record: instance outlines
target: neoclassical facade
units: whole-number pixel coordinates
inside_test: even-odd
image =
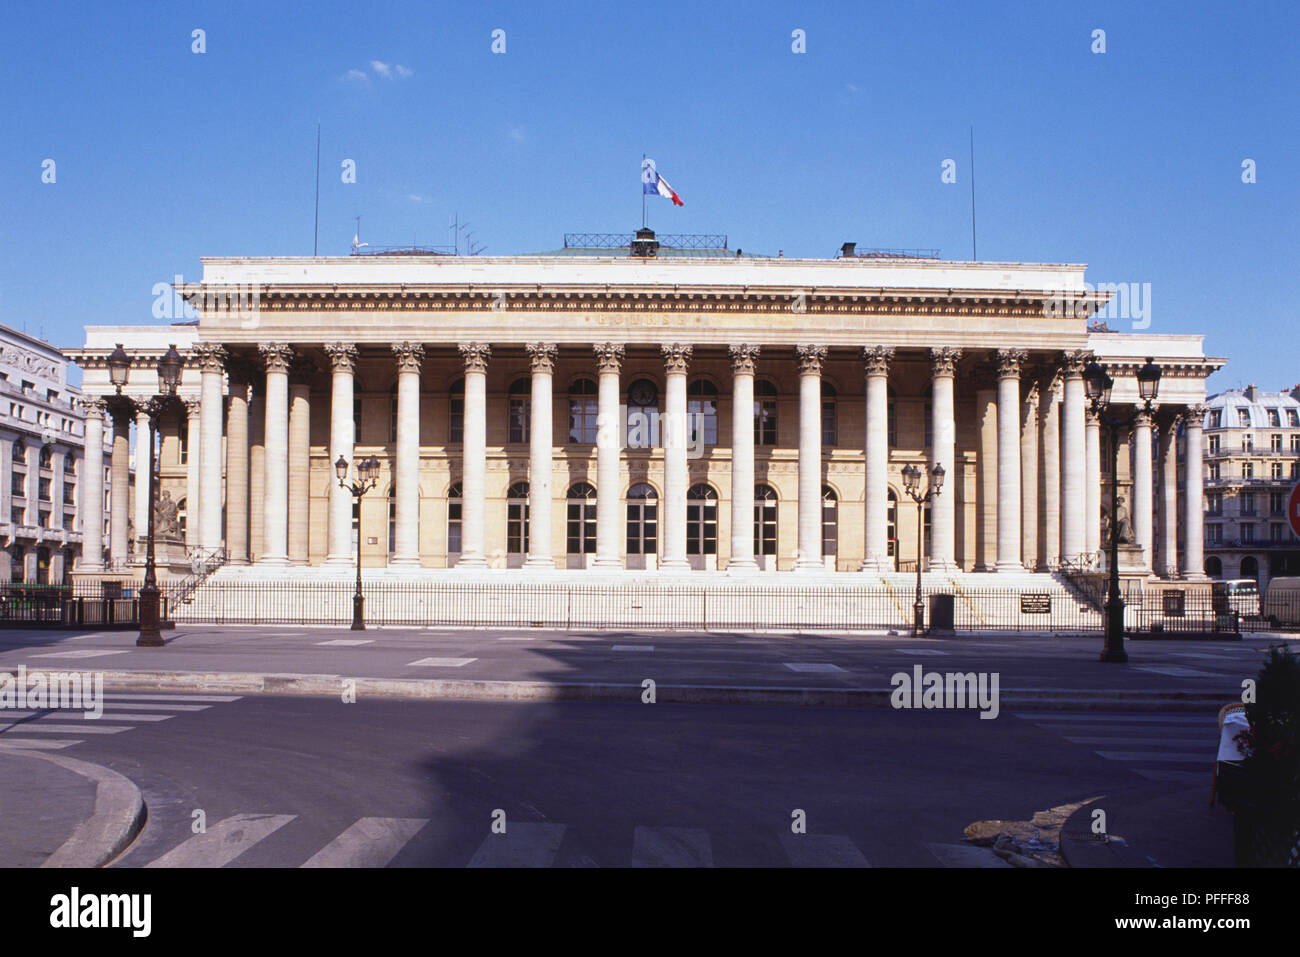
[[[1085,284],[1084,266],[848,256],[827,260],[717,256],[638,255],[626,249],[598,254],[479,257],[429,255],[205,259],[203,281],[178,287],[201,314],[197,326],[88,327],[86,346],[76,353],[86,384],[113,412],[112,481],[123,484],[129,409],[114,402],[104,360],[119,342],[137,362],[125,391],[143,399],[157,386],[153,363],[171,343],[189,357],[179,406],[162,423],[162,486],[181,504],[187,544],[197,552],[223,551],[229,565],[351,569],[359,548],[364,567],[403,570],[518,568],[520,576],[565,567],[604,571],[885,573],[915,569],[919,520],[924,567],[936,572],[1020,575],[1087,560],[1100,549],[1102,507],[1114,488],[1124,494],[1147,569],[1165,577],[1202,574],[1201,428],[1206,376],[1223,363],[1203,356],[1201,336],[1088,332],[1088,319],[1106,299]],[[1095,356],[1116,379],[1112,402],[1122,410],[1137,402],[1135,371],[1151,356],[1163,370],[1158,409],[1126,431],[1120,473],[1111,475],[1099,425],[1086,412],[1082,369]],[[947,472],[942,491],[921,514],[903,490],[902,468],[938,464]],[[359,504],[337,481],[334,462],[372,457],[380,462],[379,484]],[[110,555],[126,557],[125,514],[110,519]],[[94,568],[89,515],[84,571]]]

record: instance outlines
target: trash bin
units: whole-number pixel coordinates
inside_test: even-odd
[[[940,593],[930,595],[930,631],[953,631],[955,624],[955,598],[952,594]]]

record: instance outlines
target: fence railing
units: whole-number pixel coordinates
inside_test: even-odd
[[[66,586],[8,585],[0,588],[0,627],[86,627],[93,628],[134,627],[139,625],[139,593],[129,589],[105,589],[82,586]],[[167,618],[169,604],[164,594],[161,608],[163,619]]]

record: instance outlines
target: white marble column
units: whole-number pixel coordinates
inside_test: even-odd
[[[1141,550],[1143,567],[1151,570],[1154,566],[1153,502],[1152,414],[1144,410],[1138,410],[1134,419],[1132,453],[1133,481],[1133,494],[1132,511],[1135,543]]]
[[[257,563],[265,551],[265,509],[259,506],[265,499],[265,419],[265,377],[250,390],[249,415],[249,501],[258,505],[249,509],[249,555],[252,562]],[[328,486],[325,490],[328,496]],[[328,519],[325,524],[328,529]]]
[[[201,401],[196,398],[187,398],[183,400],[185,408],[187,425],[187,469],[186,524],[185,543],[188,550],[196,549],[199,545],[200,508],[201,460]]]
[[[553,371],[557,350],[555,343],[534,342],[525,346],[530,359],[531,375],[529,491],[529,549],[525,566],[532,568],[554,568],[552,533],[553,491]],[[598,507],[600,491],[597,487]]]
[[[1086,470],[1085,439],[1085,395],[1082,374],[1084,366],[1090,357],[1086,351],[1066,353],[1063,371],[1064,386],[1060,428],[1061,434],[1061,559],[1076,562],[1086,552],[1084,476]]]
[[[620,459],[625,423],[620,420],[620,372],[625,353],[624,345],[607,342],[593,346],[597,362],[598,374],[597,487],[597,549],[593,565],[603,568],[623,568],[620,543]]]
[[[392,346],[398,369],[397,386],[397,420],[395,450],[395,511],[394,550],[389,559],[389,566],[420,566],[419,543],[419,487],[420,375],[424,354],[422,344],[404,342]]]
[[[490,347],[477,341],[458,345],[465,364],[465,377],[462,484],[463,492],[462,521],[462,552],[456,567],[479,568],[487,566],[485,533],[486,509],[486,369],[490,356]]]
[[[1203,489],[1203,422],[1207,407],[1203,404],[1195,404],[1188,407],[1183,419],[1185,439],[1184,461],[1185,465],[1184,516],[1184,551],[1183,578],[1191,580],[1204,580],[1206,576],[1204,572]]]
[[[289,370],[295,354],[290,346],[280,343],[270,343],[260,346],[266,372],[264,444],[265,451],[263,503],[264,511],[263,534],[263,549],[257,561],[267,565],[288,565],[288,516],[290,505],[288,494],[289,454]],[[349,400],[349,419],[352,404]]]
[[[1024,568],[1021,556],[1021,464],[1020,431],[1021,426],[1020,369],[1026,357],[1026,352],[1002,349],[997,351],[998,373],[997,451],[998,465],[997,494],[997,554],[996,569],[1000,572],[1022,572]]]
[[[981,573],[992,573],[997,570],[998,510],[998,389],[981,388],[975,391],[978,427],[977,509],[976,524],[977,559],[974,570]]]
[[[80,504],[83,540],[79,564],[79,570],[98,571],[103,569],[104,496],[103,435],[103,421],[106,405],[103,399],[88,397],[83,400],[85,416],[84,440],[85,444],[83,467],[78,483],[77,499]]]
[[[863,350],[866,379],[865,490],[865,554],[862,571],[877,573],[894,570],[888,555],[887,535],[888,491],[888,368],[894,354],[893,347],[869,346]]]
[[[111,405],[112,443],[110,455],[110,563],[119,568],[128,561],[129,483],[129,435],[130,413],[127,407],[120,405]]]
[[[288,487],[289,501],[295,505],[290,511],[288,527],[288,541],[289,563],[293,565],[307,565],[309,561],[310,535],[310,393],[309,369],[301,357],[291,369],[291,380],[289,388],[289,462]]]
[[[760,346],[741,344],[729,348],[733,375],[732,405],[731,544],[727,570],[741,572],[758,570],[754,552],[754,490],[755,486],[754,405],[754,379]]]
[[[956,365],[961,355],[961,349],[943,347],[930,349],[932,383],[931,412],[931,454],[929,464],[931,470],[938,464],[946,470],[945,491],[931,501],[931,543],[929,569],[933,571],[952,572],[958,569],[955,559],[956,497],[962,478],[962,470],[957,463],[954,394]]]
[[[1061,447],[1059,425],[1060,421],[1060,379],[1054,374],[1041,381],[1039,409],[1041,470],[1040,475],[1040,530],[1038,570],[1043,571],[1054,569],[1059,564],[1060,550],[1060,460]]]
[[[1178,573],[1177,539],[1177,507],[1178,499],[1177,476],[1177,418],[1168,421],[1161,430],[1159,451],[1161,475],[1160,482],[1160,559],[1158,572],[1163,578],[1170,579],[1176,578]]]
[[[340,342],[326,345],[325,351],[330,360],[332,373],[330,419],[329,465],[328,474],[329,490],[328,549],[324,565],[354,565],[352,541],[352,516],[354,499],[349,488],[341,487],[335,474],[334,464],[340,456],[348,462],[351,470],[355,472],[354,378],[358,349],[353,345]]]
[[[688,437],[686,390],[686,377],[693,346],[674,343],[661,346],[667,377],[664,420],[661,424],[661,441],[664,447],[665,467],[665,496],[660,535],[664,550],[659,568],[663,570],[680,570],[689,568],[686,552],[686,518],[689,475],[686,444]]]
[[[1024,568],[1034,569],[1038,553],[1038,507],[1039,473],[1038,412],[1039,396],[1037,380],[1029,379],[1025,398],[1021,405],[1020,438],[1021,470],[1021,555]]]
[[[821,482],[822,464],[821,431],[821,369],[827,353],[825,346],[801,345],[796,347],[800,373],[799,437],[798,454],[798,551],[794,565],[794,571],[824,571],[822,551],[822,517]]]
[[[137,562],[143,562],[145,557],[149,501],[150,457],[150,417],[148,413],[137,408],[135,422],[134,528],[135,532],[134,557]],[[37,501],[34,489],[28,499],[29,503]],[[28,475],[37,475],[35,468],[30,468]]]
[[[227,414],[225,451],[226,455],[226,542],[228,562],[239,566],[249,562],[248,536],[250,499],[248,484],[248,436],[249,416],[248,397],[252,371],[241,362],[230,361],[227,365],[228,387],[229,396]]]
[[[200,431],[202,446],[200,462],[200,521],[199,544],[206,553],[223,548],[222,525],[223,487],[223,441],[224,365],[228,354],[221,345],[203,343],[194,346],[194,353],[201,370],[201,422]]]
[[[1085,550],[1089,556],[1097,557],[1101,548],[1101,470],[1100,447],[1100,425],[1097,415],[1089,411],[1086,415],[1085,432]]]

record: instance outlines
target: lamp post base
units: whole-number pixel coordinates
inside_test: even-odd
[[[1103,662],[1123,663],[1128,661],[1128,656],[1124,648],[1124,602],[1119,599],[1109,599],[1105,611],[1105,637],[1103,649],[1099,659]]]
[[[354,602],[353,618],[351,630],[365,630],[364,617],[364,596],[359,593],[354,596],[353,604]]]
[[[913,636],[918,637],[924,633],[925,629],[924,606],[923,601],[917,600],[913,606],[914,615]]]
[[[160,591],[155,585],[146,584],[139,591],[139,609],[140,631],[136,644],[141,647],[162,647],[164,643],[161,635],[160,620]]]

